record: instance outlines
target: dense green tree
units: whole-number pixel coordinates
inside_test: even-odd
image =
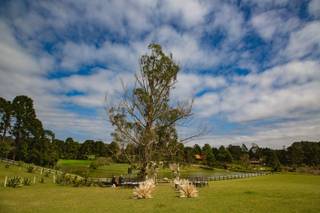
[[[249,156],[251,160],[261,160],[259,159],[263,156],[261,156],[261,152],[259,147],[258,145],[253,143],[249,151]]]
[[[249,169],[250,165],[250,163],[249,154],[245,153],[241,155],[240,159],[240,163],[245,169]]]
[[[3,158],[8,158],[10,153],[14,149],[14,145],[13,141],[9,138],[6,138],[0,141],[0,157]]]
[[[70,137],[66,139],[64,148],[65,154],[66,159],[77,159],[79,152],[80,144],[75,141],[71,138]]]
[[[121,152],[120,152],[121,150],[119,145],[120,144],[114,141],[112,141],[109,145],[108,143],[107,150],[109,154],[109,156],[110,156],[116,161],[117,161],[119,156]]]
[[[231,153],[233,160],[239,161],[241,157],[244,153],[243,149],[241,149],[243,148],[237,145],[229,145],[228,148],[227,148],[230,153]]]
[[[228,149],[227,150],[224,146],[220,146],[218,152],[217,156],[217,160],[222,163],[231,163],[233,159],[232,160],[232,156]]]
[[[295,142],[297,143],[293,143],[288,149],[288,153],[291,165],[300,165],[302,164],[304,159],[304,155],[303,148],[301,143]]]
[[[10,129],[11,125],[11,122],[13,111],[11,102],[4,99],[5,98],[0,97],[0,129],[1,139],[3,142],[6,136],[6,135]]]
[[[303,163],[310,166],[315,166],[320,164],[320,143],[301,142],[300,142],[302,144],[304,157],[303,159]]]
[[[81,144],[79,150],[78,155],[80,159],[86,159],[89,155],[93,155],[97,154],[95,152],[95,142],[92,140],[86,140],[85,142]]]
[[[184,162],[188,164],[194,163],[194,159],[193,148],[191,147],[184,147]]]
[[[26,96],[18,96],[13,99],[12,106],[14,111],[13,115],[15,120],[12,132],[15,138],[15,149],[14,158],[21,160],[27,160],[28,158],[29,150],[28,143],[31,143],[31,141],[39,140],[43,134],[43,130],[41,122],[36,118],[36,114],[33,105],[33,100]]]
[[[196,143],[193,147],[193,154],[195,155],[198,154],[196,155],[201,155],[202,153],[201,147],[197,144]]]
[[[205,144],[202,149],[202,153],[204,157],[203,162],[205,164],[209,166],[214,166],[215,162],[215,157],[212,150],[211,146],[209,144]]]
[[[104,157],[108,157],[108,154],[106,144],[105,144],[101,141],[95,141],[94,145],[93,154],[97,156]]]
[[[52,149],[56,151],[54,152],[58,154],[58,158],[65,159],[66,159],[66,155],[67,157],[65,150],[66,152],[65,147],[65,145],[63,140],[55,139],[54,140],[52,143]]]

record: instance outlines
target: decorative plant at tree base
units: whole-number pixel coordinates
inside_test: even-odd
[[[138,188],[136,186],[133,192],[134,198],[141,199],[153,198],[152,197],[152,192],[153,192],[155,188],[155,184],[153,180],[151,179],[149,179],[145,181],[140,183]]]
[[[12,176],[14,177],[10,177],[7,179],[6,186],[9,187],[14,187],[12,188],[22,187],[23,185],[23,178],[19,176]]]
[[[179,180],[175,181],[175,183],[178,187],[179,192],[181,197],[191,198],[198,197],[198,191],[196,187],[188,180],[184,179]]]

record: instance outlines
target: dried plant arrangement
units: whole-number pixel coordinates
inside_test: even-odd
[[[175,180],[175,184],[177,185],[177,189],[179,190],[180,196],[181,197],[191,198],[198,197],[198,191],[196,187],[188,180],[184,179],[179,179],[181,180]]]
[[[152,192],[153,192],[155,188],[155,184],[153,179],[149,179],[145,181],[140,183],[138,187],[135,187],[134,191],[133,192],[134,198],[139,199],[143,199],[152,198]]]

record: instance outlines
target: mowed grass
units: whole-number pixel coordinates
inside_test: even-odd
[[[77,188],[69,186],[59,186],[52,183],[50,178],[46,179],[46,183],[33,185],[15,189],[0,187],[0,212],[45,212],[47,213],[60,212],[128,212],[132,213],[137,212],[245,212],[320,212],[320,176],[305,175],[297,174],[274,174],[276,175],[263,176],[245,179],[210,182],[209,187],[199,188],[199,197],[190,199],[184,198],[178,198],[173,188],[168,184],[161,184],[157,185],[153,198],[146,200],[136,200],[132,199],[132,189],[88,187],[83,187]],[[35,174],[30,174],[16,167],[4,168],[4,164],[0,164],[0,180],[2,183],[5,175],[12,175],[31,176]]]
[[[57,164],[57,165],[62,167],[73,166],[84,166],[88,167],[92,161],[93,160],[68,160],[60,159]]]
[[[125,175],[127,174],[129,165],[128,164],[112,163],[108,165],[102,166],[96,169],[90,169],[89,171],[89,166],[92,161],[88,160],[62,160],[62,159],[58,161],[57,165],[63,170],[70,172],[87,169],[90,177],[100,177],[100,178],[116,176]],[[220,169],[206,169],[196,165],[192,165],[194,166],[183,167],[179,170],[182,177],[195,176],[208,176],[219,175],[234,174],[238,174],[235,172],[231,172],[226,170]],[[165,178],[163,177],[172,178],[172,173],[169,168],[163,168],[159,170],[158,178]]]

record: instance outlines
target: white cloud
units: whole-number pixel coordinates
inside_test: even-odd
[[[203,144],[208,143],[213,145],[218,146],[222,145],[227,146],[230,144],[235,144],[239,145],[243,143],[250,146],[253,142],[254,143],[261,147],[270,147],[280,149],[294,142],[299,141],[319,141],[320,135],[320,121],[319,117],[316,117],[305,120],[299,121],[295,121],[287,122],[279,124],[274,124],[271,126],[266,126],[254,128],[250,128],[251,134],[239,134],[217,135],[209,135],[193,140],[191,144],[196,144],[194,143]]]
[[[253,129],[251,135],[241,132],[237,135],[212,137],[227,143],[251,141],[276,144],[280,141],[290,142],[296,138],[317,138],[319,130],[318,110],[319,106],[319,62],[313,61],[319,52],[320,34],[319,21],[304,23],[296,17],[283,13],[280,9],[268,10],[286,5],[288,1],[277,1],[273,0],[248,2],[256,7],[252,10],[253,16],[248,22],[245,18],[246,14],[239,9],[238,5],[219,1],[192,0],[184,1],[153,1],[149,0],[127,1],[112,0],[74,1],[68,0],[63,2],[57,1],[32,1],[26,5],[15,1],[6,3],[7,7],[0,21],[0,74],[0,96],[10,99],[17,95],[26,94],[34,99],[37,112],[47,128],[51,128],[61,136],[72,136],[84,138],[108,138],[112,129],[107,122],[104,110],[106,93],[111,100],[117,101],[116,95],[122,88],[120,78],[130,85],[134,73],[138,68],[138,57],[147,51],[147,45],[151,42],[159,42],[167,53],[173,53],[173,57],[182,68],[176,87],[172,94],[173,99],[189,99],[197,95],[194,105],[197,122],[202,123],[218,114],[224,114],[230,122],[249,124],[254,120],[285,118],[298,120],[300,123],[286,122],[269,128]],[[242,40],[250,26],[254,27],[262,38],[273,43],[270,52],[275,53],[283,47],[283,50],[273,58],[284,58],[289,62],[256,74],[259,62],[252,59],[255,53],[248,50],[242,50]],[[234,77],[221,77],[199,74],[199,70],[213,70],[218,72],[217,68],[237,63],[240,67],[247,67],[252,71],[248,76]],[[75,72],[84,65],[93,65],[97,63],[106,65],[107,69],[94,69],[84,76]],[[51,70],[70,70],[69,76],[51,80],[46,77]],[[68,104],[97,113],[90,115],[77,110],[73,112],[65,108]],[[216,47],[210,43],[218,31],[223,33],[222,42]],[[309,1],[309,13],[317,17],[317,1]],[[46,43],[51,49],[46,53],[43,47]],[[311,121],[306,115],[311,113],[316,117]],[[65,95],[75,91],[80,93],[77,95]],[[302,57],[304,61],[291,61]]]
[[[306,112],[318,110],[320,106],[320,65],[318,62],[310,61],[298,62],[293,62],[267,70],[261,73],[253,73],[243,77],[239,77],[234,79],[233,83],[229,84],[228,87],[217,93],[207,94],[201,97],[195,99],[195,109],[200,115],[205,116],[212,115],[219,112],[225,112],[230,121],[239,122],[243,122],[262,119],[281,118],[295,118]]]
[[[288,45],[284,51],[281,53],[284,55],[288,58],[291,59],[301,58],[310,54],[319,54],[320,52],[320,21],[316,21],[308,23],[307,22],[304,27],[299,30],[296,31],[291,34],[290,37]]]
[[[237,41],[242,38],[242,37],[246,31],[245,26],[243,14],[234,6],[229,4],[218,2],[219,6],[220,7],[215,7],[215,5],[212,5],[214,12],[214,18],[213,22],[209,25],[209,29],[213,30],[214,29],[221,28],[225,30],[228,41],[231,42]]]
[[[273,10],[269,11],[254,15],[251,20],[251,22],[253,26],[259,33],[261,37],[267,40],[274,39],[275,36],[280,36],[284,34],[289,33],[296,29],[299,25],[300,24],[298,19],[294,17],[289,18],[285,16],[281,10]]]
[[[107,63],[109,67],[113,68],[114,66],[118,69],[126,69],[124,71],[135,71],[137,67],[138,61],[138,50],[126,45],[121,44],[113,43],[106,41],[100,47],[96,47],[93,45],[82,43],[68,42],[62,46],[62,52],[60,56],[61,60],[61,66],[70,70],[76,70],[82,65],[87,65],[97,63]]]
[[[258,7],[259,10],[269,10],[276,7],[283,7],[287,5],[290,1],[291,0],[244,0],[244,2],[248,3],[257,7]]]
[[[110,70],[98,69],[93,73],[89,75],[74,75],[70,77],[64,78],[61,81],[65,92],[72,91],[76,91],[82,93],[81,95],[77,95],[69,97],[66,101],[67,102],[86,107],[106,107],[106,97],[108,102],[115,101],[115,96],[123,92],[123,86],[128,86],[132,85],[133,81],[133,74],[129,73],[120,73],[116,74]]]
[[[30,74],[39,73],[41,70],[41,64],[33,57],[29,55],[29,53],[18,44],[12,35],[11,29],[7,26],[4,22],[0,21],[0,32],[1,30],[0,39],[0,67],[3,72],[27,72]]]
[[[223,87],[227,85],[225,79],[221,77],[215,77],[208,75],[198,75],[194,73],[179,73],[178,77],[177,78],[177,83],[173,91],[172,97],[175,99],[190,99],[194,97],[196,93],[200,92],[200,91],[205,89],[208,90],[215,89]]]
[[[308,9],[309,13],[315,17],[320,17],[320,0],[311,0],[308,6]]]
[[[209,11],[208,9],[208,5],[203,1],[197,0],[178,0],[174,1],[168,0],[164,0],[166,1],[159,1],[160,9],[160,14],[164,14],[165,18],[169,20],[174,18],[177,19],[181,19],[182,24],[187,27],[191,27],[196,26],[203,23],[205,21],[205,17]]]
[[[82,134],[82,138],[91,136],[97,138],[109,138],[109,134],[106,130],[111,127],[107,122],[107,118],[106,114],[96,116],[92,117],[68,111],[62,108],[62,104],[71,100],[63,95],[58,95],[69,90],[64,83],[57,80],[50,80],[45,77],[46,70],[50,70],[52,63],[42,63],[41,58],[36,58],[17,42],[8,26],[1,22],[0,25],[1,30],[0,49],[1,56],[0,63],[0,96],[10,100],[19,95],[26,95],[30,97],[34,100],[34,107],[39,118],[43,121],[44,127],[54,130],[59,137],[72,136]],[[88,85],[86,89],[90,90],[94,89],[103,90],[92,82],[92,87]],[[82,86],[74,83],[73,87],[77,90],[77,87],[82,88]],[[112,88],[111,83],[108,88]]]

